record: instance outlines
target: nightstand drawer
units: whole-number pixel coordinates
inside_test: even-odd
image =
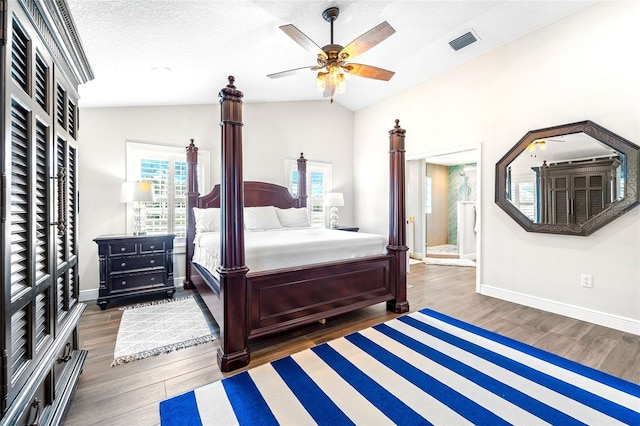
[[[141,242],[141,253],[149,253],[153,252],[164,251],[165,249],[164,241],[159,239],[157,240],[153,240],[145,241]]]
[[[132,242],[117,242],[115,243],[111,243],[108,245],[109,249],[109,255],[127,254],[136,254],[136,244]]]
[[[132,288],[145,287],[151,287],[158,286],[163,287],[165,286],[164,281],[165,271],[158,271],[158,272],[135,274],[131,274],[112,277],[109,280],[110,294],[116,294],[119,292],[126,292]]]
[[[129,271],[139,269],[163,267],[164,265],[164,252],[159,254],[131,257],[130,258],[124,257],[110,258],[110,272],[116,272]]]

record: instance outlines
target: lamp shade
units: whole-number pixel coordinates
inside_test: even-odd
[[[122,202],[148,202],[155,201],[153,183],[149,182],[130,181],[122,182],[120,200]]]
[[[343,193],[326,193],[325,195],[324,202],[324,206],[338,206],[336,207],[344,206],[344,200]]]

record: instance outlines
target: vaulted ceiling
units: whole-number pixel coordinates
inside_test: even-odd
[[[316,64],[316,59],[278,28],[285,24],[293,24],[321,47],[330,42],[330,25],[322,17],[322,11],[331,6],[340,7],[340,15],[334,25],[334,42],[344,46],[385,19],[397,32],[357,58],[357,62],[395,71],[395,75],[387,82],[351,76],[347,79],[347,93],[336,95],[335,101],[355,111],[406,89],[473,58],[558,20],[594,3],[586,0],[538,1],[387,1],[344,1],[192,0],[67,0],[96,78],[80,88],[80,107],[166,105],[218,103],[218,91],[227,83],[227,75],[235,75],[237,87],[245,93],[245,102],[265,102],[307,100],[329,101],[316,91],[314,71],[280,79],[269,79],[267,74]],[[480,40],[456,52],[447,43],[470,30],[477,34]],[[169,68],[172,72],[152,73],[153,68]]]

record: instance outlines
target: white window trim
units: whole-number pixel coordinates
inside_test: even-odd
[[[146,152],[170,153],[172,155],[183,156],[186,162],[186,148],[182,147],[166,145],[150,142],[125,141],[126,151],[126,181],[140,180],[140,171],[135,160]],[[209,186],[211,170],[210,163],[210,151],[206,150],[198,149],[198,183],[199,188]],[[126,233],[133,233],[134,227],[133,217],[134,219],[133,203],[127,203],[126,210]],[[175,240],[174,247],[174,253],[179,253],[184,251],[187,243],[183,237]]]

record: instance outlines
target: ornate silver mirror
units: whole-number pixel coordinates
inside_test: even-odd
[[[582,121],[528,132],[496,165],[496,178],[495,199],[497,204],[527,231],[571,235],[589,235],[639,204],[638,187],[638,175],[640,156],[640,147],[590,121]]]

